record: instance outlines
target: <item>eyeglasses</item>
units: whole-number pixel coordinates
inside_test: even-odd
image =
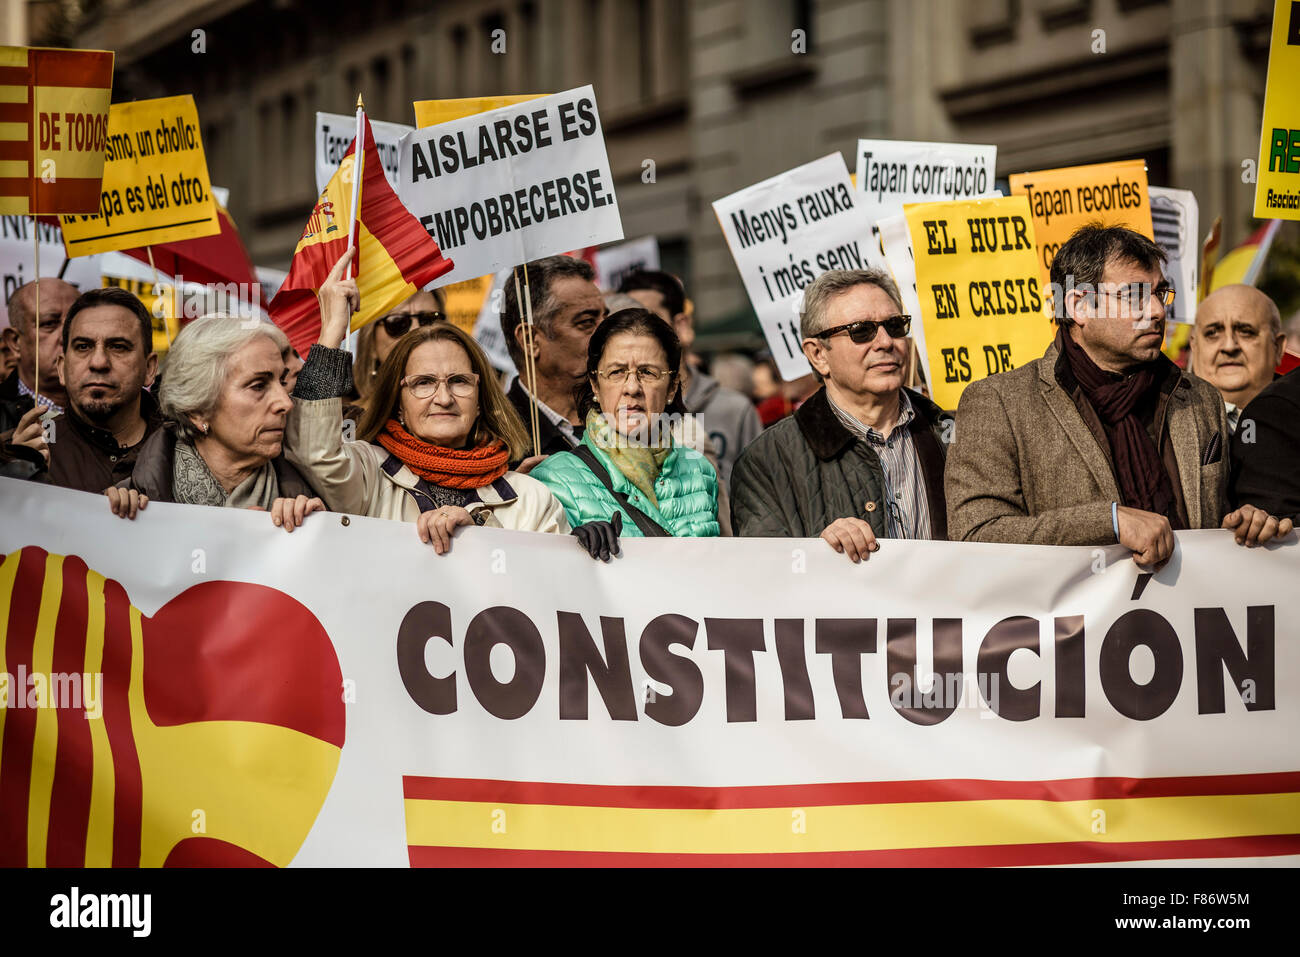
[[[891,338],[901,338],[909,335],[911,319],[910,315],[896,315],[882,320],[861,320],[825,330],[815,334],[816,338],[828,339],[842,332],[847,333],[853,343],[864,344],[874,341],[879,327],[883,326]]]
[[[378,321],[382,323],[387,334],[393,338],[399,338],[409,331],[413,318],[421,328],[445,319],[445,315],[440,311],[427,311],[427,312],[396,314],[381,317]]]
[[[415,399],[428,399],[434,397],[445,382],[450,394],[456,398],[469,398],[477,393],[479,377],[476,373],[461,373],[444,377],[429,375],[419,375],[405,376],[399,383],[409,390]]]
[[[634,368],[620,366],[609,370],[595,372],[598,377],[614,385],[623,385],[629,377],[634,375],[642,385],[653,385],[666,378],[670,375],[667,370],[652,366],[641,366]]]
[[[1119,303],[1134,312],[1142,310],[1150,296],[1154,295],[1159,302],[1167,308],[1172,305],[1175,299],[1175,290],[1171,285],[1161,284],[1153,287],[1145,283],[1130,283],[1115,289],[1105,291],[1106,297],[1114,296]]]

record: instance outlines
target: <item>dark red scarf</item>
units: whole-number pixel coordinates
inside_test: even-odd
[[[1105,371],[1096,365],[1064,328],[1058,332],[1057,342],[1086,398],[1097,413],[1109,441],[1114,470],[1123,505],[1167,516],[1178,527],[1177,513],[1171,481],[1156,447],[1136,410],[1160,388],[1162,365],[1159,360],[1144,364],[1127,376]]]

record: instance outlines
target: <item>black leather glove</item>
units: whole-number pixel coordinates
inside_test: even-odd
[[[621,512],[615,511],[611,521],[594,521],[573,528],[572,533],[593,559],[598,559],[608,563],[611,557],[619,554],[618,539],[622,529],[622,519]]]

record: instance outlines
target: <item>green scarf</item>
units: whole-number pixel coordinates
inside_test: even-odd
[[[658,509],[658,502],[654,487],[664,462],[672,452],[672,439],[667,429],[662,430],[662,446],[652,447],[640,444],[616,431],[600,411],[593,409],[588,413],[585,424],[585,435],[610,458],[625,478],[644,494],[646,498]]]

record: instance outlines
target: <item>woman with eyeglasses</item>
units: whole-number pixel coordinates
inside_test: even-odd
[[[626,308],[600,323],[588,342],[587,381],[577,404],[586,424],[582,442],[575,451],[550,455],[529,473],[552,490],[579,537],[598,538],[596,554],[604,560],[617,553],[617,535],[694,537],[719,536],[717,516],[718,485],[716,473],[703,454],[674,440],[674,419],[685,414],[678,376],[682,349],[675,333],[661,318],[646,310]]]
[[[466,333],[448,322],[433,322],[397,339],[381,366],[354,443],[342,441],[342,396],[348,391],[351,356],[340,348],[359,300],[354,280],[340,279],[351,253],[345,254],[321,288],[322,330],[298,379],[286,443],[290,460],[306,473],[331,511],[412,522],[420,538],[440,555],[448,552],[456,527],[474,525],[566,534],[571,530],[560,505],[538,480],[508,470],[508,460],[524,456],[527,437],[479,345]]]
[[[378,380],[380,367],[398,341],[413,328],[424,328],[446,318],[442,290],[418,292],[383,316],[362,328],[358,333],[354,377],[354,388],[360,402],[364,407]]]

